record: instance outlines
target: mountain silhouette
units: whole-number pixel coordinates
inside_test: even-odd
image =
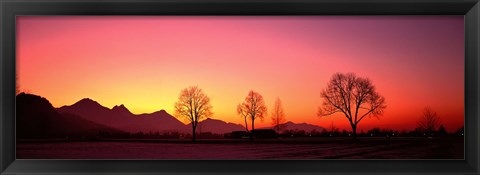
[[[214,119],[208,118],[204,120],[199,122],[198,125],[197,131],[200,132],[209,132],[217,134],[221,134],[228,133],[234,131],[244,131],[245,129],[242,125],[231,123],[223,122],[225,121]]]
[[[122,115],[132,115],[132,114],[123,104],[118,106],[117,105],[112,108],[112,111],[117,114]]]
[[[85,98],[72,105],[68,106],[63,106],[57,109],[60,113],[70,113],[75,114],[93,122],[106,125],[107,126],[133,133],[140,132],[187,132],[188,128],[181,122],[163,110],[158,111],[153,113],[136,115],[132,113],[123,105],[115,106],[111,109],[103,106],[97,102],[88,98]]]
[[[118,105],[110,109],[93,100],[88,98],[85,98],[72,105],[57,108],[57,111],[61,113],[71,113],[82,117],[90,121],[132,133],[141,132],[159,132],[161,133],[168,132],[191,133],[191,125],[183,123],[168,113],[164,109],[156,112],[141,114],[133,114],[123,105]],[[199,126],[197,132],[209,132],[217,134],[222,134],[234,131],[245,130],[243,126],[238,124],[229,123],[219,120],[207,118],[207,119],[199,122]]]
[[[132,121],[129,124],[121,126],[121,129],[131,132],[174,132],[187,133],[191,132],[189,128],[185,124],[181,122],[171,115],[164,110],[162,110],[152,113],[136,115],[131,116]]]
[[[120,111],[116,111],[112,112],[112,110],[99,104],[99,103],[89,98],[85,98],[81,100],[70,106],[64,106],[57,109],[58,112],[63,113],[68,113],[75,114],[84,118],[91,121],[98,123],[105,124],[109,123],[109,126],[116,126],[116,123],[124,123],[121,119],[124,119],[124,113]]]
[[[59,114],[47,99],[31,94],[21,93],[16,96],[16,135],[18,139],[41,138],[61,138],[72,137],[95,137],[107,134],[126,134],[118,130],[86,120],[74,114]]]
[[[152,132],[156,132],[163,133],[168,132],[191,133],[191,125],[183,123],[168,113],[164,110],[160,110],[152,113],[134,114],[123,104],[117,105],[110,109],[89,98],[84,98],[74,104],[63,106],[59,108],[54,108],[47,99],[36,95],[22,93],[17,96],[17,118],[19,137],[45,137],[56,136],[75,133],[79,134],[89,130],[91,135],[92,133],[101,131],[116,133],[122,133],[126,132],[133,133],[141,132],[145,133]],[[241,131],[245,130],[244,126],[238,124],[225,122],[221,120],[208,118],[200,122],[196,132],[210,132],[216,134],[222,134],[234,131]]]
[[[284,130],[302,130],[307,132],[316,131],[321,132],[325,131],[325,128],[319,126],[306,123],[296,123],[289,121],[285,123],[280,125],[283,131]],[[268,127],[266,128],[260,128],[263,129],[271,129],[274,127]]]

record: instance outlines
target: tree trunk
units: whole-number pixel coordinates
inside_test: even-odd
[[[254,130],[254,120],[252,120],[252,130]]]
[[[250,134],[250,141],[253,141],[253,137],[254,125],[254,120],[252,117],[252,128]]]
[[[356,125],[352,125],[354,124],[350,125],[352,126],[352,135],[353,133],[352,137],[353,135],[353,140],[357,140],[356,129]]]
[[[196,131],[195,133],[196,128],[194,124],[192,122],[192,141],[195,142],[196,140]]]
[[[245,116],[245,126],[247,133],[249,133],[247,121],[247,118]]]
[[[276,128],[277,126],[276,130],[277,128],[277,135],[281,134],[280,133],[280,129],[278,117],[277,118],[277,123]]]

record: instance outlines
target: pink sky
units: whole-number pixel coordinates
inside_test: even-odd
[[[332,123],[341,128],[348,128],[348,122],[341,114],[319,119],[315,113],[322,100],[319,94],[334,72],[352,72],[371,79],[379,92],[385,97],[388,106],[380,120],[374,118],[363,120],[359,125],[359,130],[375,127],[401,129],[411,129],[415,127],[424,107],[429,106],[438,113],[447,130],[453,131],[464,124],[464,16],[329,16],[266,17],[253,16],[249,17],[209,16],[202,17],[176,16],[95,17],[87,16],[19,16],[17,20],[17,57],[18,79],[21,89],[47,98],[56,107],[72,104],[85,97],[93,99],[107,107],[123,104],[134,113],[148,113],[164,109],[173,115],[173,106],[181,90],[196,84],[211,97],[214,114],[213,118],[242,124],[242,119],[236,113],[236,105],[243,101],[249,90],[254,90],[263,95],[268,108],[273,108],[274,100],[278,97],[282,100],[287,120],[299,123],[305,122],[327,127]],[[267,118],[262,122],[256,121],[256,126],[270,126],[271,120]]]

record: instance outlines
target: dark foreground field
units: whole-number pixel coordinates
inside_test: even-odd
[[[281,140],[257,140],[253,142],[233,140],[201,140],[196,143],[192,143],[188,141],[161,140],[117,140],[82,142],[53,142],[23,141],[17,142],[17,159],[464,159],[464,138],[435,138],[431,139],[423,138],[393,138],[388,141],[384,138],[361,138],[356,143],[346,138],[319,138],[307,139]]]

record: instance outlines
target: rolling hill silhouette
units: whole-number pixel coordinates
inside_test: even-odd
[[[296,123],[289,121],[283,124],[280,124],[281,128],[283,128],[283,130],[303,130],[307,132],[316,131],[321,132],[327,130],[324,128],[319,126],[306,123]],[[267,128],[261,128],[264,129],[270,129],[273,127],[269,127]]]
[[[209,132],[217,134],[221,134],[228,133],[234,131],[243,131],[245,130],[244,126],[238,124],[232,123],[228,123],[221,120],[220,120],[208,118],[204,120],[199,122],[198,124],[198,128],[197,128],[199,132]]]
[[[74,114],[59,114],[47,99],[42,97],[30,94],[21,93],[16,96],[16,136],[20,139],[43,138],[51,138],[96,137],[100,135],[126,134],[119,130],[95,123],[84,119]]]

